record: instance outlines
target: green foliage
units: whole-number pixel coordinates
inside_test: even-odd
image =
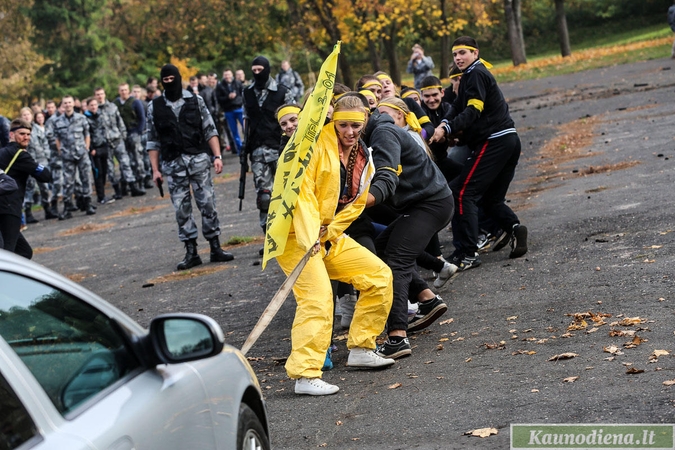
[[[246,244],[251,242],[255,240],[256,239],[255,237],[247,236],[233,236],[227,241],[226,245],[233,245]]]

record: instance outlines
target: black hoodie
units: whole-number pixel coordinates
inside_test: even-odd
[[[407,131],[395,125],[393,120],[389,115],[380,114],[376,109],[367,124],[364,137],[366,144],[372,148],[376,172],[369,191],[376,198],[376,204],[383,202],[387,203],[399,212],[404,212],[425,201],[443,199],[452,194],[444,177],[436,165],[425,153],[420,151],[419,146]]]

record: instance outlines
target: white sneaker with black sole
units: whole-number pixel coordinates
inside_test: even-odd
[[[384,368],[392,365],[396,362],[392,359],[384,358],[375,353],[375,351],[371,349],[360,348],[356,347],[351,349],[348,357],[347,366],[359,368]]]
[[[296,380],[295,391],[296,394],[317,396],[330,395],[337,393],[339,390],[338,386],[327,383],[319,378],[300,378]]]
[[[444,286],[453,276],[457,272],[458,268],[457,266],[449,262],[445,262],[443,267],[437,276],[433,284],[434,288],[440,288]]]

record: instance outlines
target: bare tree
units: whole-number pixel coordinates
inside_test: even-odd
[[[556,22],[557,28],[559,41],[561,50],[561,54],[564,58],[571,55],[571,50],[564,6],[564,0],[555,0]]]
[[[526,57],[523,35],[521,17],[521,0],[503,0],[508,32],[508,37],[512,55],[513,64],[516,66],[527,62]]]
[[[441,64],[439,78],[442,79],[449,77],[450,51],[450,36],[445,33],[441,37]],[[447,29],[448,21],[446,10],[446,0],[440,0],[441,17],[441,21],[443,25],[444,30]]]

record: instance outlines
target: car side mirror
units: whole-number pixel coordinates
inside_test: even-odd
[[[222,352],[224,345],[224,335],[221,328],[216,321],[207,316],[196,314],[165,314],[151,320],[149,337],[155,356],[160,363],[173,364],[208,358]]]

